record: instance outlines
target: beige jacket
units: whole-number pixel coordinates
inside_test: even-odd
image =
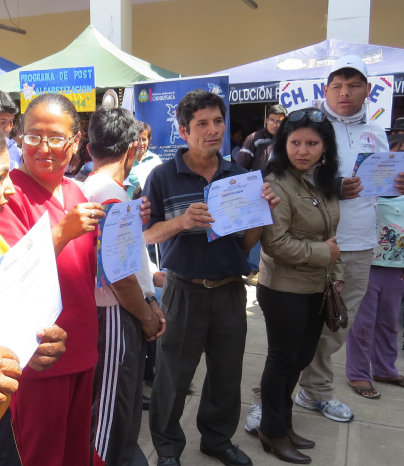
[[[308,193],[303,183],[307,185],[315,197],[319,199],[329,227],[329,233],[328,238],[335,236],[339,217],[339,203],[337,198],[327,199],[314,187],[307,174],[290,167],[280,179],[273,174],[268,175],[265,180],[270,182],[272,188],[276,195],[280,197],[280,203],[272,212],[274,224],[265,227],[261,238],[262,246],[261,257],[259,269],[259,283],[265,286],[278,291],[308,294],[324,291],[327,269],[330,264],[330,250],[324,239],[324,232],[325,228],[323,218],[319,209],[313,202],[313,196]],[[343,281],[342,264],[333,264],[335,279]]]

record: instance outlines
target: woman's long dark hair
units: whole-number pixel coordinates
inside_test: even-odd
[[[317,188],[328,198],[338,195],[338,188],[337,175],[339,166],[338,161],[337,148],[334,129],[332,125],[327,118],[319,122],[313,122],[307,113],[300,120],[296,121],[290,121],[290,116],[283,120],[277,132],[274,143],[272,157],[263,175],[266,175],[272,172],[278,177],[282,177],[287,168],[291,166],[286,149],[286,142],[291,133],[300,128],[311,128],[319,135],[322,140],[325,147],[325,164],[319,164],[314,171],[314,179]],[[319,110],[314,109],[303,109],[307,112],[309,110]]]

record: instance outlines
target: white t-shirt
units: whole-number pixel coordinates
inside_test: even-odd
[[[129,198],[123,187],[106,173],[99,172],[90,175],[81,186],[83,193],[90,202],[97,202],[101,204],[105,204],[113,202],[128,202]],[[149,269],[149,260],[145,242],[142,235],[142,269],[135,274],[145,296],[154,296],[155,290]],[[97,306],[111,306],[119,304],[110,286],[99,288],[95,287],[95,294]]]
[[[358,251],[372,249],[376,244],[376,209],[375,211],[376,198],[369,198],[360,197],[353,199],[349,199],[340,201],[340,221],[337,230],[337,241],[341,251]],[[380,126],[374,123],[356,123],[348,124],[330,118],[336,134],[337,146],[340,165],[340,172],[339,176],[346,177],[352,177],[352,172],[358,153],[377,152],[388,152],[389,148],[386,134]]]

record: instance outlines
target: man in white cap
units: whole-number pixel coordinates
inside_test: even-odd
[[[336,135],[340,166],[341,186],[340,221],[337,232],[337,241],[340,248],[345,280],[342,296],[349,312],[351,322],[367,289],[373,247],[376,243],[376,225],[375,198],[361,197],[359,193],[363,188],[359,177],[352,177],[352,171],[358,153],[375,152],[387,152],[389,148],[384,130],[373,122],[369,123],[365,101],[370,91],[370,85],[367,81],[367,71],[365,63],[356,55],[348,55],[337,60],[331,70],[325,90],[326,99],[322,108],[333,125]],[[338,351],[345,341],[348,329],[341,329],[333,334],[325,325],[315,356],[311,364],[303,371],[299,382],[301,386],[295,400],[298,405],[309,409],[318,410],[328,418],[337,421],[348,422],[354,418],[352,410],[334,397],[334,376],[331,355]],[[396,179],[397,189],[402,190],[402,176]]]

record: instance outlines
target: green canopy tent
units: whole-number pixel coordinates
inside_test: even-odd
[[[11,94],[15,99],[20,92],[19,72],[23,71],[62,68],[74,68],[86,66],[95,66],[95,84],[97,90],[104,90],[110,88],[132,87],[135,82],[151,80],[158,80],[179,77],[177,74],[154,65],[122,51],[107,39],[93,26],[89,25],[75,40],[64,49],[50,56],[0,76],[0,89]]]

